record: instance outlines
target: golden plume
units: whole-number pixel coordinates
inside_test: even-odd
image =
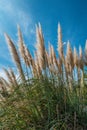
[[[41,27],[40,23],[38,27],[36,25],[36,45],[37,53],[39,57],[39,61],[40,67],[41,69],[45,69],[46,67],[46,59],[45,48],[43,35]]]
[[[74,66],[77,66],[78,68],[78,57],[76,48],[74,46]]]
[[[64,58],[63,49],[62,37],[62,33],[60,23],[58,25],[58,49],[59,55],[63,62],[64,62]]]
[[[8,44],[9,49],[11,53],[13,59],[16,65],[22,80],[23,80],[24,82],[25,78],[21,64],[19,56],[15,46],[13,42],[7,34],[5,34],[5,37]]]

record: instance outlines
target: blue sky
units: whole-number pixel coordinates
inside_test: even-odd
[[[45,43],[47,47],[48,44],[48,40],[49,41],[54,45],[56,51],[57,49],[57,28],[58,22],[60,22],[62,29],[63,38],[63,42],[65,42],[70,39],[71,45],[72,46],[76,45],[74,46],[78,47],[80,43],[84,48],[85,44],[85,40],[87,39],[87,0],[0,0],[0,68],[4,67],[2,66],[9,67],[13,66],[12,62],[4,37],[4,32],[7,32],[11,37],[14,41],[17,46],[17,24],[19,24],[23,33],[23,34],[25,41],[25,42],[31,51],[32,52],[33,52],[35,41],[35,23],[36,25],[39,21],[41,23],[45,39]]]

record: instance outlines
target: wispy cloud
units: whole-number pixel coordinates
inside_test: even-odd
[[[24,34],[25,32],[26,36],[28,32],[31,33],[35,32],[33,31],[32,30],[32,23],[33,23],[31,14],[28,13],[30,12],[28,12],[24,9],[21,8],[21,5],[19,6],[17,2],[18,1],[7,0],[9,1],[4,0],[0,0],[0,16],[2,13],[2,17],[1,18],[5,20],[8,20],[9,19],[11,23],[8,24],[14,24],[15,25],[20,24],[20,25],[22,29]],[[1,29],[2,31],[3,29],[3,27],[4,25],[0,27]],[[5,22],[1,24],[3,24],[7,21],[2,21]],[[23,3],[19,3],[21,4]],[[2,18],[3,17],[5,18]]]
[[[19,24],[24,35],[28,37],[30,34],[30,37],[33,33],[34,35],[34,30],[32,26],[33,24],[32,16],[29,11],[27,12],[25,7],[23,8],[22,9],[23,4],[22,6],[22,0],[19,4],[18,1],[12,0],[7,0],[9,1],[4,0],[0,0],[0,47],[1,45],[0,52],[0,60],[1,62],[3,58],[4,63],[3,61],[4,64],[7,60],[10,64],[11,59],[9,55],[9,54],[4,38],[4,32],[8,32],[7,33],[12,35],[10,36],[14,36],[13,39],[16,35],[17,27],[17,24]],[[16,41],[16,38],[13,40]],[[1,70],[0,72],[2,73]]]

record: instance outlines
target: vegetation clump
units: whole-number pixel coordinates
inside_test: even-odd
[[[18,79],[15,72],[12,68],[3,68],[4,71],[7,77],[7,80],[0,76],[0,130],[87,130],[87,75],[86,71],[87,61],[87,40],[86,43],[84,54],[80,45],[79,49],[79,55],[77,52],[76,48],[72,49],[69,40],[65,46],[67,47],[65,55],[64,50],[64,45],[62,39],[62,33],[60,24],[58,24],[58,58],[55,52],[52,44],[49,44],[48,50],[46,49],[43,35],[40,23],[36,28],[36,49],[34,53],[34,58],[31,54],[24,42],[22,33],[18,25],[18,49],[16,48],[14,43],[8,35],[4,34],[11,54],[15,65],[16,65],[19,77]]]

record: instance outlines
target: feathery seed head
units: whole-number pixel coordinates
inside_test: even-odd
[[[38,28],[36,25],[36,39],[37,43],[36,41],[36,47],[39,58],[39,63],[41,68],[45,69],[46,65],[46,59],[45,48],[43,35],[40,24]]]
[[[68,40],[67,47],[67,55],[66,53],[67,57],[67,61],[70,66],[72,66],[72,70],[74,66],[73,55],[72,50],[70,46],[70,42]]]
[[[62,36],[61,27],[59,22],[58,27],[58,49],[59,55],[62,60],[63,62],[64,60],[63,49]]]
[[[25,78],[22,68],[20,60],[18,53],[14,44],[10,38],[6,33],[5,35],[6,41],[7,41],[10,52],[15,63],[19,72],[22,79],[23,80],[25,80]]]
[[[8,70],[4,68],[3,69],[4,71],[10,84],[11,85],[13,85],[13,81],[11,76]]]
[[[55,52],[53,46],[51,46],[52,50],[52,57],[54,65],[58,66],[57,65],[57,60]]]
[[[80,45],[79,47],[79,56],[81,60],[83,56],[82,52],[82,49]]]
[[[13,82],[13,83],[16,88],[18,85],[15,74],[14,73],[12,69],[13,68],[9,68],[9,72]]]
[[[79,63],[80,69],[82,69],[83,71],[84,62],[83,58],[82,49],[80,45],[79,48]]]
[[[19,51],[22,57],[25,58],[25,54],[24,45],[23,39],[20,27],[18,25],[18,39]]]
[[[66,74],[70,74],[69,63],[67,55],[65,57],[65,64]]]
[[[58,59],[57,60],[57,65],[60,75],[62,72],[62,62],[60,58]]]
[[[78,68],[78,57],[77,52],[75,46],[74,49],[74,66],[77,66]]]

